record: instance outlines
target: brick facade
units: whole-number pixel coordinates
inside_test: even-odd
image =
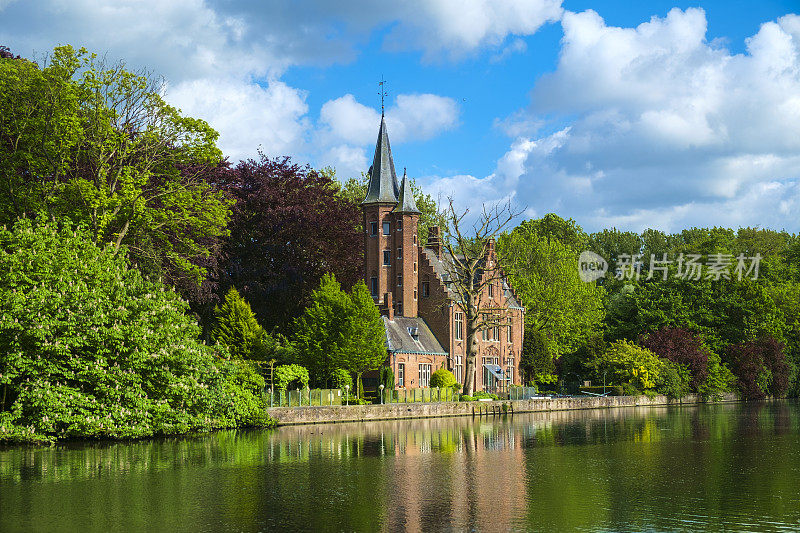
[[[397,317],[421,319],[438,342],[438,346],[423,346],[409,337],[404,345],[398,348],[388,339],[390,345],[387,364],[393,368],[396,388],[414,388],[427,385],[427,379],[432,372],[444,365],[463,383],[466,366],[466,321],[458,321],[462,311],[442,278],[442,250],[438,228],[433,228],[426,243],[419,242],[417,232],[419,215],[406,176],[398,187],[385,124],[382,118],[366,199],[362,202],[364,230],[365,281],[382,313],[392,322]],[[492,384],[491,375],[484,370],[483,363],[496,364],[512,376],[514,384],[521,384],[519,367],[524,327],[524,311],[506,280],[496,280],[491,288],[486,287],[482,299],[494,307],[508,308],[507,315],[510,325],[494,327],[479,335],[475,385],[476,390],[485,390],[484,378]],[[496,261],[493,246],[486,257],[487,261]]]

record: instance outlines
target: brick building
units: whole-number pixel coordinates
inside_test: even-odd
[[[365,199],[362,203],[364,235],[365,281],[384,317],[389,366],[394,370],[396,388],[428,387],[431,373],[443,366],[453,372],[459,382],[463,384],[466,365],[466,324],[457,295],[451,290],[449,256],[443,248],[438,227],[431,228],[426,243],[418,242],[419,213],[405,172],[399,186],[385,122],[382,117]],[[524,310],[507,281],[503,279],[486,286],[483,299],[496,308],[507,308],[508,324],[487,328],[480,333],[475,384],[476,390],[499,390],[509,383],[520,384],[519,366],[523,337]],[[490,247],[486,261],[495,261],[494,248]]]

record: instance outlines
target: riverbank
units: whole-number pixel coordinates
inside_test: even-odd
[[[277,425],[291,425],[426,418],[469,416],[495,416],[506,413],[521,413],[615,408],[641,406],[686,405],[707,403],[697,395],[690,395],[678,400],[659,395],[651,398],[644,396],[539,398],[524,400],[480,402],[404,403],[377,405],[282,407],[269,408],[266,413],[277,421]],[[736,394],[725,394],[718,402],[740,401]]]

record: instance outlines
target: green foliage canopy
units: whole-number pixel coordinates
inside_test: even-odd
[[[210,240],[224,235],[231,202],[198,175],[202,167],[217,165],[223,157],[215,145],[218,135],[206,122],[186,116],[163,100],[161,83],[146,74],[128,71],[122,63],[110,67],[84,49],[76,51],[71,46],[59,46],[41,67],[31,61],[0,58],[0,223],[10,225],[19,216],[32,217],[43,211],[53,216],[64,216],[86,225],[94,243],[127,244],[131,259],[140,266],[152,267],[156,275],[169,268],[175,277],[186,276],[199,283],[207,273],[198,263],[210,253]]]
[[[0,299],[3,303],[0,329],[0,438],[63,438],[70,437],[127,438],[266,423],[259,393],[265,383],[248,365],[225,360],[215,349],[198,342],[199,326],[186,316],[187,305],[173,292],[143,278],[137,269],[130,268],[123,253],[95,245],[88,230],[72,230],[70,224],[20,219],[12,229],[0,229]]]

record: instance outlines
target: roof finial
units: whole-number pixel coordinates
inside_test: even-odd
[[[385,91],[385,86],[386,82],[383,77],[383,74],[380,83],[379,81],[380,90],[379,95],[380,93],[381,101],[381,112],[382,118],[384,115],[384,97],[389,94]]]

